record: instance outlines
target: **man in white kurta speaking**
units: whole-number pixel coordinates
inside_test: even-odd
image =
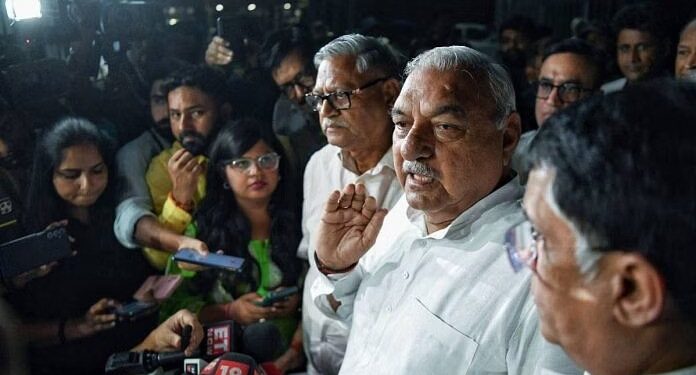
[[[347,185],[341,192],[335,191],[328,198],[316,241],[315,261],[322,274],[313,284],[311,294],[316,305],[327,315],[353,320],[341,374],[572,374],[579,373],[559,348],[548,343],[539,335],[537,314],[530,293],[530,275],[515,274],[509,267],[503,237],[510,224],[524,220],[518,204],[523,191],[508,164],[521,132],[511,81],[503,68],[484,55],[470,48],[456,46],[436,48],[423,53],[408,64],[404,86],[393,107],[393,156],[396,173],[405,194],[389,213],[367,194],[363,185]]]

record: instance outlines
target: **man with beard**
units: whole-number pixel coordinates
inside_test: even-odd
[[[192,212],[205,193],[205,174],[207,167],[205,153],[210,142],[216,133],[220,123],[224,123],[231,115],[231,106],[227,100],[228,90],[224,77],[221,72],[206,66],[195,66],[176,71],[162,86],[167,98],[171,131],[175,139],[171,147],[164,150],[153,158],[146,173],[145,178],[156,218],[151,215],[143,216],[136,222],[134,237],[136,242],[147,247],[144,251],[146,256],[153,266],[164,270],[169,254],[184,246],[191,239],[182,235],[186,226],[190,221]]]
[[[536,28],[534,21],[527,17],[517,15],[503,21],[499,29],[499,53],[501,61],[507,69],[512,78],[515,89],[518,90],[522,87],[524,82],[526,81],[524,71],[526,64],[526,54],[529,47],[535,40]]]
[[[146,68],[147,79],[150,83],[149,106],[152,123],[140,136],[120,148],[116,156],[117,168],[121,185],[120,202],[116,210],[116,219],[114,223],[114,231],[117,238],[122,245],[129,248],[139,247],[133,236],[137,222],[145,216],[152,215],[152,205],[148,187],[144,177],[151,160],[156,155],[170,147],[174,138],[170,128],[167,101],[162,85],[167,77],[175,71],[183,67],[184,63],[177,60],[165,60],[152,64]]]

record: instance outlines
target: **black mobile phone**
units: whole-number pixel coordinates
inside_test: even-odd
[[[294,286],[271,292],[259,303],[259,306],[265,307],[269,307],[278,302],[285,300],[291,296],[298,293],[300,289],[296,286]]]
[[[195,264],[208,267],[221,269],[238,272],[241,271],[244,264],[244,260],[243,258],[219,254],[213,253],[208,253],[205,257],[193,249],[187,248],[183,248],[176,253],[173,258],[175,261]]]
[[[70,241],[65,227],[54,227],[56,228],[47,229],[40,232],[28,235],[0,245],[0,276],[7,280],[19,275],[55,261],[66,258],[72,255],[72,251]]]
[[[118,322],[127,322],[134,321],[142,317],[149,315],[153,313],[158,309],[159,305],[154,302],[150,302],[134,301],[123,305],[119,307],[114,310]]]
[[[245,44],[245,37],[244,22],[239,18],[228,18],[218,17],[216,20],[216,32],[218,36],[230,43],[229,48],[234,52],[234,60],[241,61],[246,51]]]

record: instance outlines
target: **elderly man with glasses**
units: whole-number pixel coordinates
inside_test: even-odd
[[[402,194],[396,175],[391,152],[391,135],[394,127],[389,112],[399,92],[400,57],[384,42],[376,38],[354,34],[342,36],[330,42],[319,50],[313,59],[318,71],[316,83],[311,92],[306,95],[306,103],[319,114],[321,126],[329,144],[314,154],[308,163],[304,178],[304,195],[302,224],[303,238],[298,250],[298,255],[310,260],[310,269],[306,278],[303,302],[303,324],[305,349],[309,359],[308,373],[333,374],[338,373],[343,357],[349,329],[349,323],[330,318],[321,313],[312,302],[309,293],[313,281],[320,275],[313,261],[314,244],[323,209],[324,198],[334,190],[350,183],[363,183],[381,206],[392,207]]]
[[[453,46],[436,48],[421,54],[408,64],[403,88],[392,109],[394,168],[405,194],[388,213],[362,184],[346,186],[342,192],[334,191],[326,201],[316,243],[315,261],[322,274],[312,285],[312,301],[328,316],[351,320],[352,325],[341,374],[574,374],[579,372],[559,349],[543,340],[538,330],[538,317],[532,301],[530,287],[531,275],[515,273],[509,266],[504,245],[504,234],[511,225],[523,220],[518,201],[523,191],[508,164],[520,135],[520,117],[515,111],[515,97],[511,81],[503,67],[484,55],[467,47]]]
[[[551,46],[545,51],[537,82],[535,82],[536,92],[535,114],[537,125],[542,126],[549,117],[560,110],[565,108],[577,101],[598,93],[604,72],[602,57],[598,51],[585,41],[578,39],[566,39]],[[513,157],[512,168],[520,174],[522,183],[526,181],[528,169],[525,159],[528,152],[530,142],[536,134],[536,129],[523,134]]]
[[[523,203],[529,221],[509,230],[507,239],[511,262],[518,271],[528,265],[533,272],[532,289],[541,322],[541,332],[549,341],[559,344],[578,363],[593,375],[630,374],[696,375],[696,279],[692,268],[696,257],[696,200],[696,134],[690,125],[696,123],[696,86],[664,80],[632,85],[620,92],[606,97],[596,97],[568,110],[567,115],[551,117],[532,143],[531,156],[533,165]]]

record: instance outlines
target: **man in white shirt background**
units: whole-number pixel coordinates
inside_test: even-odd
[[[389,111],[400,90],[399,74],[401,70],[400,57],[384,42],[376,38],[354,34],[338,37],[320,49],[315,56],[314,62],[318,71],[315,85],[312,92],[306,97],[306,102],[318,112],[322,129],[329,143],[313,155],[307,165],[304,177],[304,195],[302,219],[303,238],[298,249],[298,256],[309,260],[310,266],[305,282],[303,302],[303,340],[308,359],[308,374],[336,375],[341,366],[349,331],[349,322],[332,319],[322,314],[312,302],[309,293],[311,285],[319,274],[313,262],[314,243],[323,208],[324,198],[333,191],[349,183],[363,183],[381,206],[392,207],[403,193],[396,177],[391,151],[391,136],[393,128]]]
[[[596,49],[582,39],[570,38],[550,45],[544,52],[542,63],[535,85],[535,113],[536,123],[541,127],[550,116],[580,100],[596,94],[601,94],[599,88],[604,75],[602,57]],[[520,176],[520,181],[525,184],[529,170],[526,158],[530,144],[538,130],[535,129],[522,134],[512,160],[512,167]]]
[[[362,185],[347,185],[342,192],[334,191],[327,201],[319,230],[315,261],[322,274],[312,285],[311,297],[323,313],[342,319],[352,319],[351,331],[341,373],[346,374],[491,374],[495,373],[528,374],[579,373],[562,352],[541,337],[530,290],[530,275],[515,274],[509,266],[503,242],[506,229],[523,220],[518,202],[523,192],[509,165],[520,134],[520,120],[515,110],[515,98],[510,78],[501,66],[472,48],[454,46],[435,48],[416,57],[406,68],[407,78],[392,111],[394,167],[405,194],[387,216]]]

